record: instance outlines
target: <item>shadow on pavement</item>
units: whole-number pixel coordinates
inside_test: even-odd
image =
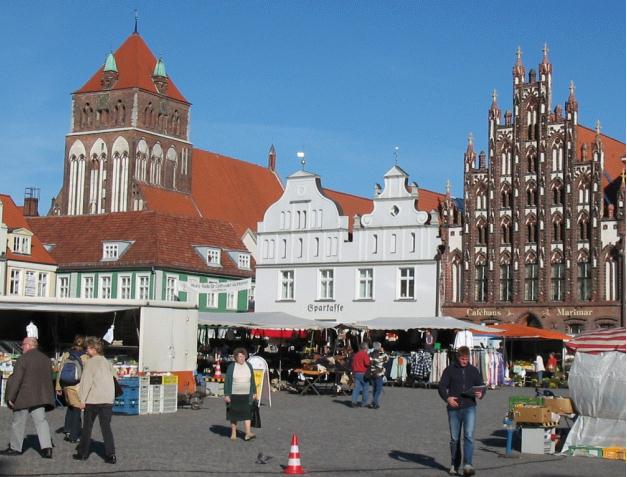
[[[439,463],[435,461],[433,457],[420,454],[406,452],[395,450],[389,451],[389,456],[394,459],[403,462],[412,462],[417,463],[423,466],[430,467],[435,469],[444,470],[448,470],[448,468]]]
[[[231,431],[230,426],[218,425],[213,425],[209,428],[212,433],[227,437],[230,437]]]
[[[492,433],[490,437],[483,439],[479,439],[479,443],[480,442],[489,447],[495,447],[504,448],[506,444],[507,440],[507,431],[503,429],[497,430]]]
[[[351,408],[352,407],[350,399],[333,399],[332,403],[333,402],[336,403],[341,404],[349,408]]]

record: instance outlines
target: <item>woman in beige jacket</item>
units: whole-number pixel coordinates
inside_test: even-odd
[[[71,385],[66,385],[61,382],[61,370],[66,361],[71,357],[74,359],[80,359],[83,369],[89,356],[85,352],[85,337],[81,335],[76,335],[70,350],[64,353],[61,358],[61,366],[57,376],[55,388],[58,395],[63,394],[67,407],[63,430],[65,436],[64,440],[74,443],[79,440],[82,425],[81,420],[81,412],[79,394],[79,384]]]
[[[116,459],[113,435],[111,428],[112,409],[114,400],[114,385],[113,378],[115,374],[112,366],[103,355],[103,343],[99,338],[89,337],[86,342],[86,351],[90,357],[86,362],[79,387],[80,407],[84,409],[83,424],[80,442],[76,453],[72,457],[77,460],[86,460],[89,456],[92,429],[94,421],[98,416],[104,441],[105,453],[105,463],[116,464]]]

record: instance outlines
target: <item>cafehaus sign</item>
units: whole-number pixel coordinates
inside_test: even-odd
[[[467,308],[466,311],[467,316],[501,316],[503,313],[503,311],[493,308],[477,308],[475,309]]]

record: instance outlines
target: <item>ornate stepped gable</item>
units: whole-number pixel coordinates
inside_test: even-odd
[[[552,107],[552,67],[546,47],[538,71],[531,69],[527,77],[519,48],[513,70],[513,109],[502,114],[494,91],[488,114],[488,154],[475,152],[473,137],[469,137],[467,149],[464,155],[464,197],[461,211],[450,197],[445,203],[443,236],[447,245],[445,305],[453,307],[481,308],[499,306],[508,307],[509,317],[494,317],[499,320],[526,319],[537,326],[546,317],[545,325],[567,327],[563,317],[554,320],[553,306],[570,306],[619,305],[601,311],[589,319],[606,319],[607,324],[619,323],[622,258],[624,247],[624,234],[616,220],[625,209],[618,204],[621,194],[620,175],[624,169],[625,144],[601,134],[600,122],[593,130],[580,125],[574,83],[570,83],[568,99],[563,106]]]

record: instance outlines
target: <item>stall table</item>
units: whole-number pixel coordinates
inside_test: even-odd
[[[296,373],[304,377],[304,386],[299,395],[304,395],[310,392],[320,395],[320,390],[318,386],[322,378],[330,375],[331,374],[327,371],[308,370],[300,368],[292,370]]]

